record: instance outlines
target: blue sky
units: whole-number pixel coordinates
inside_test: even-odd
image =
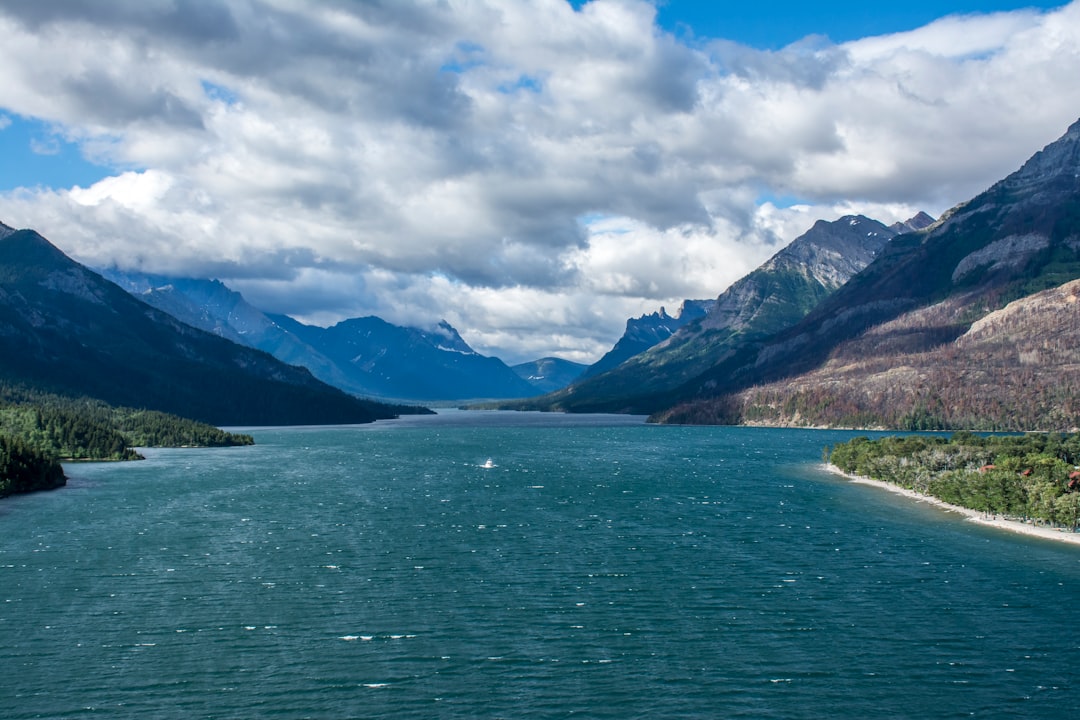
[[[431,327],[446,319],[475,349],[516,363],[551,355],[589,363],[610,348],[632,316],[715,296],[819,220],[860,213],[891,224],[923,210],[938,215],[1013,171],[1080,117],[1080,2],[745,2],[598,0],[572,6],[565,0],[504,0],[281,3],[273,0],[199,0],[195,2],[2,0],[0,21],[0,223],[36,229],[81,263],[159,274],[220,279],[259,307],[320,325],[372,314],[401,325]]]
[[[0,191],[23,187],[43,186],[53,188],[66,188],[78,185],[87,186],[113,173],[111,168],[89,162],[77,143],[67,141],[59,130],[49,122],[8,114],[0,116],[0,174]]]
[[[674,32],[680,32],[686,26],[695,37],[724,38],[762,49],[777,49],[810,35],[825,35],[832,41],[838,43],[876,35],[912,30],[947,15],[961,13],[984,13],[1033,7],[1052,8],[1065,4],[1059,1],[1033,0],[908,0],[901,2],[868,2],[864,0],[835,0],[828,2],[811,2],[804,0],[752,0],[745,2],[698,0],[667,0],[659,3],[658,20],[662,26]]]

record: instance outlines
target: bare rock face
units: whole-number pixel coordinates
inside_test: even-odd
[[[1080,119],[1066,130],[1062,137],[1031,157],[1020,169],[994,186],[1014,191],[1039,189],[1045,191],[1045,186],[1058,179],[1069,180],[1078,180],[1080,171]]]
[[[993,270],[1020,267],[1034,254],[1049,247],[1050,239],[1045,235],[1037,233],[1017,234],[995,241],[965,257],[956,267],[952,276],[954,282],[959,281],[978,268],[986,268]]]

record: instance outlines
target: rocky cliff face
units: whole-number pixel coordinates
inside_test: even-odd
[[[793,305],[791,312],[785,312],[783,321],[793,315],[798,319],[824,296],[835,290],[872,261],[880,250],[897,232],[877,221],[861,216],[845,216],[833,222],[820,220],[809,230],[775,255],[757,270],[734,284],[717,298],[708,318],[701,325],[701,330],[726,329],[741,331],[756,325],[765,325],[768,332],[780,329],[777,322],[769,321],[766,315],[777,312],[778,304]],[[789,287],[774,287],[777,280],[786,281]]]
[[[595,376],[612,369],[633,357],[668,339],[680,329],[692,322],[705,317],[714,302],[710,300],[688,300],[683,301],[674,316],[668,315],[664,306],[657,312],[643,315],[639,318],[628,318],[624,334],[611,350],[584,372],[579,379]]]

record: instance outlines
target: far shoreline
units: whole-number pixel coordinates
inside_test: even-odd
[[[1070,531],[1064,528],[1056,528],[1036,525],[1017,520],[1011,520],[994,517],[988,517],[980,511],[948,503],[933,497],[887,482],[845,472],[831,463],[825,463],[824,468],[829,472],[840,476],[854,483],[876,487],[917,501],[926,503],[947,511],[961,514],[968,521],[1018,534],[1080,546],[1080,533]]]

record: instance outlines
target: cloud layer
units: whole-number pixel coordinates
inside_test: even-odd
[[[79,143],[87,157],[118,170],[89,188],[26,188],[0,195],[0,221],[36,228],[83,263],[221,278],[263,307],[322,323],[372,313],[401,324],[428,325],[446,317],[476,349],[515,361],[551,354],[590,361],[610,347],[628,317],[688,298],[713,297],[818,219],[859,211],[889,222],[925,209],[936,214],[982,190],[1063,132],[1080,114],[1080,1],[1046,13],[1032,11],[944,18],[916,31],[837,45],[809,38],[778,52],[759,51],[720,39],[686,44],[656,27],[654,6],[634,0],[594,0],[576,11],[564,0],[511,3],[483,0],[306,3],[299,0],[132,0],[106,3],[11,1],[0,7],[0,106],[6,114],[48,123],[59,139]]]

